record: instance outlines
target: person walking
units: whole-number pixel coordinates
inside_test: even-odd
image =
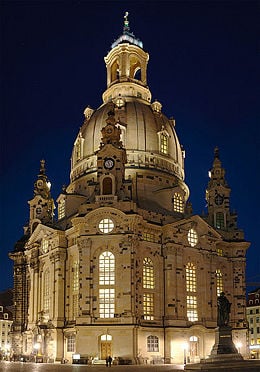
[[[111,367],[112,359],[112,357],[110,355],[108,358],[109,367]]]

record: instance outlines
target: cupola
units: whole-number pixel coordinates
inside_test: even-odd
[[[126,12],[124,18],[124,24],[123,33],[112,45],[112,49],[104,59],[106,64],[107,72],[107,89],[103,95],[103,101],[105,103],[121,95],[123,97],[132,96],[140,98],[150,102],[151,100],[151,93],[147,85],[147,64],[150,56],[144,51],[142,42],[134,36],[134,34],[130,32],[128,17],[128,12]]]

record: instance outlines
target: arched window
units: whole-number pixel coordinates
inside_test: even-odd
[[[81,159],[81,141],[80,143],[79,139],[75,145],[75,160],[78,161]]]
[[[150,352],[159,352],[159,338],[157,336],[153,336],[151,335],[147,337],[147,351]]]
[[[217,296],[220,296],[220,293],[223,292],[223,285],[222,274],[219,268],[218,270],[217,268],[216,273],[216,282],[217,292]]]
[[[115,307],[115,287],[114,289],[115,281],[115,259],[114,255],[110,252],[107,251],[102,253],[99,257],[99,313],[101,318],[109,318],[114,317]]]
[[[162,132],[160,134],[160,152],[163,154],[168,154],[169,149],[168,148],[168,135],[166,133]]]
[[[99,258],[99,284],[102,285],[114,285],[115,283],[115,260],[114,256],[111,252],[105,251],[107,252],[102,253]]]
[[[154,289],[155,286],[154,281],[154,268],[153,263],[151,259],[146,257],[146,258],[143,259],[143,288],[147,288]]]
[[[111,67],[111,82],[112,82],[118,79],[119,77],[119,69],[118,62],[117,60],[115,61],[114,62]]]
[[[188,241],[191,247],[193,247],[197,245],[198,241],[198,235],[195,229],[191,228],[188,232]]]
[[[111,195],[112,193],[112,181],[111,177],[105,177],[103,180],[103,195]]]
[[[215,218],[215,227],[218,229],[223,229],[225,228],[224,213],[221,212],[217,212]]]
[[[58,219],[61,219],[65,217],[65,199],[61,199],[58,204]]]
[[[191,263],[186,264],[186,291],[187,297],[186,295],[187,311],[187,316],[189,321],[197,321],[198,319],[197,305],[196,286],[196,270],[195,266]]]
[[[135,57],[137,56],[131,56],[130,59],[130,66],[129,77],[132,78],[139,80],[141,80],[141,66],[140,61]]]
[[[44,312],[49,312],[50,308],[50,272],[48,269],[44,272],[43,279],[43,308]]]
[[[173,206],[174,211],[177,212],[183,213],[183,199],[181,195],[182,194],[176,193],[174,193]]]
[[[141,81],[141,68],[137,68],[135,71],[134,75],[134,79]]]
[[[73,265],[72,272],[72,289],[73,293],[72,294],[72,302],[73,300],[72,307],[72,318],[75,319],[78,315],[79,302],[78,297],[79,299],[79,292],[78,294],[79,288],[79,262],[77,261],[75,261]]]

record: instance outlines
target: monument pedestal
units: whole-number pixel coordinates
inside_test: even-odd
[[[192,364],[188,364],[183,368],[187,372],[194,372],[198,371],[209,372],[227,372],[260,372],[260,361],[244,360],[241,354],[237,350],[232,340],[232,328],[228,326],[224,326],[216,328],[215,333],[215,343],[212,349],[211,353],[209,357],[200,361],[200,363]]]
[[[229,360],[242,360],[243,358],[240,353],[239,354],[232,340],[232,328],[229,326],[221,326],[223,327],[218,327],[215,331],[215,343],[212,349],[211,354],[207,360],[209,361],[213,359],[214,360],[222,359],[221,360],[225,359]]]

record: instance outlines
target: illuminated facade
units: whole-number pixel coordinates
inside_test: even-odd
[[[0,305],[0,360],[3,359],[9,360],[10,358],[11,346],[11,329],[13,321],[12,320],[12,312],[7,309],[4,306]]]
[[[260,288],[257,288],[256,290],[249,292],[247,302],[247,316],[249,331],[249,347],[251,355],[251,357],[256,359],[260,359]]]
[[[147,85],[147,65],[149,56],[143,49],[142,44],[130,31],[126,15],[123,35],[115,42],[105,59],[107,71],[107,88],[103,94],[103,104],[95,110],[88,107],[84,110],[85,120],[74,143],[71,161],[70,183],[57,198],[58,220],[53,219],[54,206],[43,160],[34,187],[34,198],[29,201],[30,219],[23,238],[18,242],[10,256],[14,263],[14,300],[16,305],[13,332],[13,346],[15,354],[42,355],[45,361],[67,359],[71,362],[74,354],[103,360],[109,354],[138,364],[148,360],[182,363],[184,351],[191,362],[208,356],[214,343],[214,331],[217,319],[217,295],[223,290],[232,304],[231,323],[234,329],[234,341],[241,340],[241,353],[246,354],[245,253],[250,243],[244,241],[243,231],[237,228],[235,215],[230,212],[229,202],[230,190],[216,149],[206,194],[208,209],[204,216],[193,215],[189,201],[189,190],[184,179],[184,153],[175,130],[175,121],[164,116],[160,101],[151,102],[151,93]]]

